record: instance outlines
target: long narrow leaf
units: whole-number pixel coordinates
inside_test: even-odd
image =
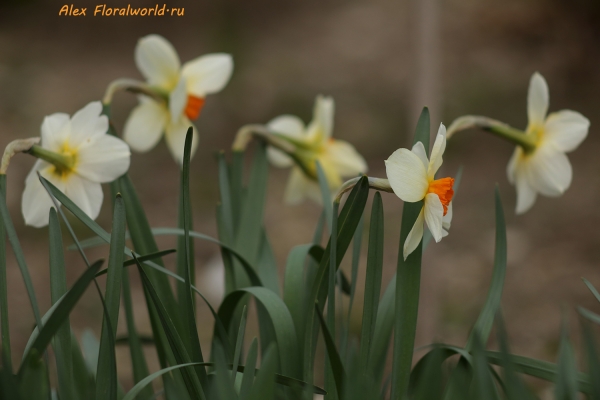
[[[6,234],[4,218],[0,212],[0,330],[2,344],[3,366],[3,375],[11,376],[13,372],[12,365],[12,355],[10,343],[10,335],[8,309],[8,294],[7,281],[6,258]],[[6,174],[0,174],[0,196],[4,205],[6,202]]]
[[[403,207],[396,280],[394,344],[392,370],[392,377],[391,400],[403,400],[407,393],[415,339],[419,297],[422,253],[422,241],[412,253],[404,260],[403,250],[406,239],[413,227],[423,206],[423,201],[412,203],[405,203]],[[413,143],[421,142],[427,153],[429,148],[430,128],[429,111],[425,106],[419,118]]]
[[[330,361],[335,383],[336,388],[338,395],[342,398],[343,389],[346,378],[346,374],[342,363],[334,343],[334,340],[320,311],[319,307],[315,303],[315,312],[319,320],[325,341],[326,348]]]
[[[103,320],[97,371],[96,378],[96,400],[116,399],[117,387],[117,373],[115,361],[114,339],[116,335],[120,304],[121,288],[125,241],[125,227],[126,219],[124,202],[121,196],[117,194],[114,204],[113,218],[109,258],[108,262],[105,295],[106,313]]]

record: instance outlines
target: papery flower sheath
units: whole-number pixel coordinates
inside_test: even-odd
[[[198,144],[198,132],[192,121],[198,118],[205,102],[205,96],[221,91],[230,79],[233,69],[232,57],[228,54],[218,53],[204,55],[181,65],[178,55],[171,43],[160,35],[149,35],[140,39],[135,50],[135,62],[148,83],[165,101],[160,101],[143,95],[139,96],[140,104],[134,109],[125,123],[124,138],[134,151],[145,152],[153,148],[158,142],[164,133],[167,144],[174,158],[181,164],[183,160],[184,146],[186,133],[190,125],[194,127],[192,150],[193,156]]]
[[[49,219],[49,210],[53,205],[52,200],[39,180],[37,173],[49,181],[65,194],[91,218],[95,219],[99,214],[103,199],[102,183],[111,182],[125,173],[130,166],[130,151],[128,146],[123,140],[107,134],[109,124],[107,116],[102,115],[102,103],[93,101],[70,117],[66,114],[58,113],[45,117],[41,127],[41,145],[39,150],[32,154],[41,154],[43,159],[38,159],[26,179],[22,202],[22,211],[26,224],[38,227],[47,226]]]
[[[385,161],[387,178],[391,187],[396,195],[405,202],[416,202],[424,200],[424,204],[414,225],[408,235],[404,244],[403,255],[405,260],[417,247],[422,240],[425,222],[435,241],[438,242],[448,234],[452,217],[452,203],[454,179],[450,177],[435,179],[435,175],[443,162],[442,158],[446,145],[446,128],[441,124],[431,152],[431,156],[429,160],[422,142],[417,142],[411,150],[403,148],[397,150]]]
[[[315,103],[313,119],[307,127],[300,118],[290,115],[279,116],[267,124],[268,130],[293,144],[296,148],[293,157],[273,147],[268,147],[268,158],[273,165],[283,168],[292,167],[285,193],[285,201],[292,204],[298,203],[308,197],[317,202],[322,201],[318,183],[316,162],[319,162],[327,179],[331,192],[335,193],[341,186],[344,178],[354,177],[367,171],[368,167],[365,160],[349,142],[332,138],[334,118],[334,101],[331,97],[318,96]]]
[[[562,195],[570,186],[572,179],[572,168],[568,158],[565,153],[575,150],[587,136],[590,123],[588,119],[579,113],[571,110],[563,110],[547,115],[549,103],[549,92],[546,80],[537,72],[531,77],[528,95],[528,126],[525,134],[534,144],[534,149],[526,152],[522,147],[517,146],[507,168],[508,180],[515,185],[517,192],[517,200],[516,213],[522,214],[531,208],[535,201],[538,193],[545,196],[556,197]]]

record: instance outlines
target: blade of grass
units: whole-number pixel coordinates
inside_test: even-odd
[[[95,378],[88,369],[78,342],[73,332],[71,332],[71,353],[73,357],[72,361],[73,365],[73,377],[75,384],[74,388],[77,395],[76,399],[92,399],[95,394]]]
[[[135,326],[135,322],[129,278],[129,270],[125,268],[122,271],[122,287],[123,307],[125,311],[125,315],[128,335],[128,343],[131,359],[134,383],[137,384],[150,374],[143,351],[141,339]],[[154,394],[151,386],[145,385],[140,389],[138,400],[147,399],[153,396]]]
[[[245,400],[247,397],[253,384],[256,368],[256,364],[258,353],[258,342],[257,338],[254,338],[250,346],[246,359],[245,368],[243,373],[242,382],[240,388],[240,400]]]
[[[48,373],[46,365],[42,358],[34,357],[27,359],[25,365],[20,365],[18,382],[19,388],[19,393],[22,398],[28,400],[48,400],[50,393],[50,389],[48,379]]]
[[[495,386],[491,375],[490,370],[485,354],[484,348],[478,332],[474,332],[472,341],[473,369],[472,398],[482,400],[492,400],[496,399],[495,392]]]
[[[361,217],[367,200],[369,188],[367,178],[363,177],[353,189],[347,199],[338,219],[336,258],[335,268],[337,269],[342,259],[348,248]],[[313,305],[317,302],[321,307],[324,303],[327,295],[329,283],[329,268],[331,252],[331,240],[330,240],[313,279],[311,287],[310,294],[307,299],[307,303]],[[313,306],[307,307],[307,313],[304,338],[303,375],[305,380],[312,381],[312,373],[317,330],[316,319]]]
[[[477,331],[484,346],[487,341],[492,328],[495,316],[499,308],[506,274],[507,256],[507,246],[506,229],[503,209],[499,192],[498,186],[496,186],[495,191],[496,234],[495,245],[494,268],[490,286],[485,304],[477,320],[467,341],[466,348],[469,349],[473,346],[474,335]]]
[[[407,393],[412,362],[418,310],[422,254],[422,241],[415,250],[404,260],[403,250],[406,239],[414,225],[423,206],[423,201],[412,203],[404,203],[402,217],[396,280],[394,345],[393,352],[391,400],[403,400]],[[430,134],[429,110],[425,106],[418,121],[413,144],[420,141],[428,154]]]
[[[52,305],[56,304],[67,292],[67,286],[63,248],[62,235],[56,211],[51,207],[49,219],[49,257],[51,297]],[[53,341],[53,345],[57,367],[57,373],[59,388],[59,392],[61,400],[75,399],[73,376],[72,358],[71,349],[71,331],[69,317],[67,316],[62,326],[59,328]]]
[[[582,316],[595,323],[600,325],[600,315],[597,314],[582,307],[577,307],[578,311]]]
[[[370,223],[367,262],[367,267],[365,281],[365,289],[360,342],[359,359],[359,363],[363,368],[364,373],[370,371],[368,367],[370,360],[371,344],[374,339],[375,333],[375,321],[378,314],[382,275],[383,264],[384,234],[384,219],[382,199],[380,193],[376,191],[373,202]]]
[[[10,335],[8,309],[8,296],[7,281],[6,258],[6,234],[4,218],[0,212],[0,319],[0,332],[2,343],[3,365],[3,373],[10,377],[13,373],[12,362],[12,355],[10,341]],[[0,174],[0,196],[5,204],[6,202],[6,174]]]
[[[279,351],[281,369],[284,375],[292,377],[299,377],[300,375],[298,360],[298,344],[295,332],[295,329],[291,314],[281,299],[274,293],[270,290],[262,287],[248,287],[230,293],[223,301],[218,311],[218,315],[225,328],[229,329],[237,306],[246,294],[251,294],[264,308],[270,318]]]
[[[362,240],[364,225],[364,215],[360,221],[355,232],[353,240],[351,274],[348,309],[346,320],[346,329],[342,330],[341,347],[342,351],[346,353],[348,341],[350,333],[351,320],[354,301],[358,278],[358,272],[361,254]],[[340,277],[344,277],[342,271],[340,271]]]
[[[591,377],[600,377],[600,359],[599,357],[597,343],[590,325],[587,321],[581,320],[582,328],[585,347],[584,347],[587,358],[588,375]],[[592,400],[600,400],[600,379],[591,379],[591,387],[589,399]]]
[[[192,241],[190,237],[191,221],[192,220],[189,189],[190,163],[193,132],[193,127],[190,127],[187,132],[185,143],[183,164],[182,181],[182,201],[184,236],[183,248],[184,258],[184,265],[185,291],[181,293],[183,297],[180,300],[181,313],[184,324],[182,339],[187,346],[188,352],[192,360],[199,362],[204,361],[198,335],[198,331],[196,322],[195,303],[192,288],[193,279],[195,274],[192,272],[193,264],[193,251],[190,245]],[[202,387],[208,387],[208,380],[205,368],[200,366],[194,368],[198,378]]]
[[[329,188],[329,184],[327,180],[326,176],[319,161],[316,161],[316,165],[318,181],[323,203],[323,208],[325,215],[326,222],[328,226],[330,232],[333,232],[332,222],[333,214],[333,206],[331,192]]]
[[[8,210],[5,199],[6,191],[6,178],[0,181],[2,195],[0,195],[0,219],[4,225],[4,231],[12,248],[20,271],[23,278],[29,300],[31,304],[36,324],[39,330],[42,328],[41,316],[34,289],[24,255]]]
[[[333,203],[331,218],[331,233],[330,260],[328,274],[327,309],[327,323],[328,333],[333,341],[333,346],[335,346],[336,336],[336,294],[335,289],[336,285],[337,259],[337,224],[339,203]],[[334,370],[333,362],[330,358],[330,351],[327,351],[325,359],[325,389],[328,393],[325,398],[327,400],[333,400],[338,399],[341,395],[339,389],[343,387],[338,385]]]
[[[600,294],[592,284],[586,278],[582,278],[582,279],[588,288],[592,293],[596,299],[600,302]]]
[[[334,340],[320,311],[319,305],[315,304],[315,312],[319,320],[323,334],[327,352],[330,361],[336,388],[338,395],[342,398],[343,389],[346,377],[346,374],[342,363],[336,348]]]
[[[566,317],[563,321],[561,331],[561,338],[559,348],[559,353],[557,365],[557,373],[554,393],[556,399],[565,400],[578,400],[578,390],[575,358],[573,348],[569,338]]]
[[[23,369],[23,365],[27,365],[30,359],[40,358],[53,337],[62,325],[68,315],[94,278],[95,273],[99,270],[104,260],[99,260],[86,270],[67,293],[51,315],[49,317],[45,325],[43,326],[25,358],[25,362],[21,366],[18,375],[21,376]]]
[[[248,400],[263,400],[274,399],[275,385],[275,376],[277,365],[278,352],[276,346],[271,345],[266,351],[259,370],[253,385],[247,397]]]
[[[235,381],[235,375],[236,375],[239,364],[243,342],[246,327],[247,309],[245,305],[242,312],[242,317],[240,323],[238,331],[237,339],[234,356],[233,358],[232,377]]]
[[[96,400],[116,399],[117,387],[117,373],[115,359],[114,339],[116,335],[119,312],[122,277],[122,268],[124,256],[126,220],[125,207],[121,196],[117,194],[114,204],[111,239],[107,272],[105,295],[106,313],[103,320],[100,342],[100,346],[96,378]]]
[[[259,259],[257,265],[258,270],[257,272],[260,279],[264,286],[270,289],[280,296],[278,269],[274,253],[264,227],[261,231],[261,241],[259,253]]]
[[[177,364],[188,364],[192,362],[170,316],[161,301],[149,278],[140,263],[138,265],[138,270],[142,279],[143,286],[148,293],[153,303],[168,340],[171,349],[176,360]],[[197,375],[188,368],[184,368],[181,372],[184,381],[189,394],[194,399],[205,399],[204,393]]]

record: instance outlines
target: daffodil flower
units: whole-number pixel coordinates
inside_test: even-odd
[[[130,164],[130,151],[128,146],[123,140],[107,134],[108,126],[108,118],[102,114],[102,103],[92,102],[77,112],[70,118],[67,114],[58,113],[45,117],[41,127],[41,145],[32,147],[28,152],[40,158],[36,163],[26,179],[22,202],[22,211],[26,224],[38,227],[47,226],[49,219],[49,210],[54,204],[39,180],[38,173],[58,188],[85,212],[90,218],[95,219],[99,214],[103,199],[102,183],[111,182],[126,172]]]
[[[562,195],[570,186],[572,179],[572,168],[568,158],[565,153],[575,150],[586,137],[590,124],[589,120],[579,113],[571,110],[563,110],[547,115],[549,100],[549,91],[546,81],[538,72],[531,77],[528,95],[528,115],[529,123],[525,133],[527,137],[533,143],[534,149],[527,151],[518,145],[508,165],[507,172],[509,181],[516,186],[517,194],[517,203],[516,210],[517,214],[522,214],[531,208],[535,201],[538,193],[545,196],[556,197]]]
[[[160,101],[155,97],[139,95],[140,103],[131,113],[125,124],[124,131],[124,138],[134,151],[146,152],[156,145],[164,133],[168,147],[176,160],[181,164],[183,160],[186,133],[190,125],[194,127],[192,150],[193,156],[198,144],[198,135],[197,130],[191,121],[198,118],[205,102],[206,95],[221,91],[230,79],[233,68],[231,55],[219,53],[205,55],[187,62],[181,66],[178,55],[171,43],[160,35],[149,35],[140,39],[135,50],[135,62],[150,87],[165,101]]]
[[[285,201],[292,204],[298,203],[308,197],[318,202],[322,200],[319,188],[316,162],[319,162],[328,182],[329,188],[333,194],[342,186],[343,178],[352,177],[367,171],[367,165],[364,159],[350,143],[332,138],[334,111],[334,100],[329,97],[318,96],[315,103],[313,119],[310,124],[306,127],[300,118],[289,115],[285,115],[275,118],[267,124],[268,130],[280,138],[293,144],[295,149],[292,155],[273,147],[268,148],[268,158],[273,165],[282,168],[292,167],[285,193]]]
[[[446,129],[441,123],[429,160],[422,142],[417,142],[411,150],[403,148],[397,150],[385,161],[387,178],[391,187],[396,195],[405,202],[416,202],[424,200],[424,204],[414,225],[408,235],[404,243],[403,254],[405,260],[417,247],[422,240],[425,222],[436,242],[438,242],[448,234],[452,216],[452,198],[454,193],[453,189],[454,179],[449,177],[439,179],[435,179],[435,175],[442,163],[442,156],[446,146]]]

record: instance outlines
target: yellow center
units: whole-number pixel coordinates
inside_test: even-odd
[[[69,145],[68,141],[65,141],[62,145],[57,153],[64,157],[66,162],[58,164],[53,164],[51,172],[54,175],[58,178],[64,180],[68,179],[74,172],[77,159],[77,150]]]

